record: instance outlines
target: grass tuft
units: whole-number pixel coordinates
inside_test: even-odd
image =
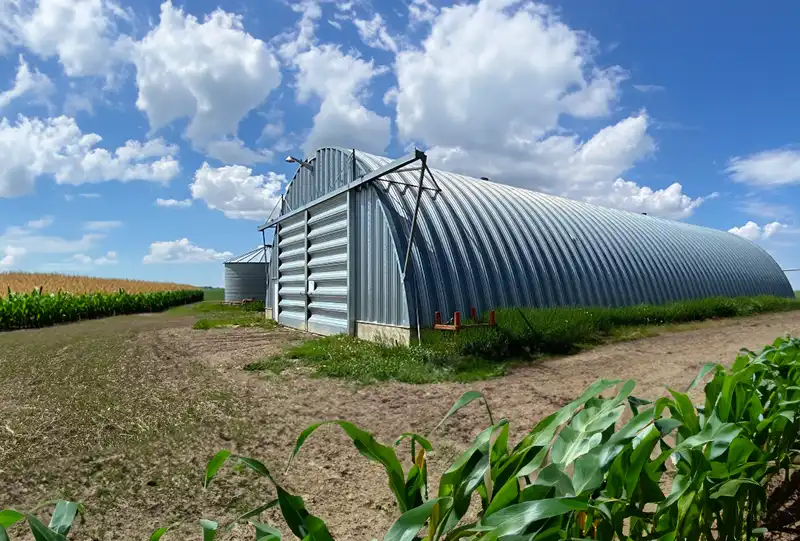
[[[283,356],[273,356],[268,358],[246,364],[243,368],[247,371],[268,371],[277,374],[279,374],[294,364],[296,362]]]

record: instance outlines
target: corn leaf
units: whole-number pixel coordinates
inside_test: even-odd
[[[569,498],[529,501],[510,506],[482,520],[475,526],[474,530],[487,533],[480,540],[485,541],[494,541],[502,537],[524,533],[527,528],[535,522],[557,516],[565,515],[574,511],[584,511],[589,508],[585,499]]]
[[[685,392],[687,393],[693,389],[708,373],[721,367],[718,363],[708,363],[703,366],[698,374],[688,386]]]
[[[482,399],[487,411],[490,420],[490,424],[494,424],[491,412],[488,403],[483,394],[477,391],[468,391],[463,394],[453,405],[447,413],[432,431],[437,430],[446,420],[458,411],[475,400]]]
[[[0,511],[0,525],[7,528],[17,523],[25,518],[23,514],[19,512],[9,509],[4,510]]]
[[[393,448],[377,442],[372,434],[361,429],[352,423],[345,421],[339,420],[335,421],[327,421],[314,424],[305,429],[299,436],[290,458],[289,466],[309,436],[320,427],[327,424],[334,424],[342,428],[351,439],[359,452],[372,461],[380,463],[384,467],[389,479],[389,486],[395,497],[401,512],[408,510],[408,503],[405,490],[405,479],[403,469]]]
[[[207,465],[205,475],[203,487],[207,489],[210,483],[223,465],[231,455],[231,452],[227,450],[222,450],[214,455]]]
[[[79,508],[78,503],[61,500],[57,502],[57,503],[49,524],[49,528],[56,532],[64,535],[68,534]]]
[[[218,527],[218,523],[217,522],[205,519],[201,519],[200,522],[203,532],[203,541],[213,541],[216,539]]]
[[[61,534],[49,529],[34,516],[30,514],[26,514],[25,517],[29,525],[31,531],[36,541],[67,541],[67,538]]]
[[[166,527],[162,527],[153,532],[149,538],[149,541],[159,541],[163,535],[167,533],[174,525],[171,525]]]
[[[420,530],[428,520],[433,512],[435,506],[441,502],[448,503],[452,499],[447,497],[437,497],[429,500],[423,504],[407,511],[391,526],[384,537],[384,541],[412,541]]]
[[[259,523],[250,521],[250,524],[252,524],[256,531],[256,541],[281,541],[282,537],[281,536],[280,531],[273,527],[266,524]]]

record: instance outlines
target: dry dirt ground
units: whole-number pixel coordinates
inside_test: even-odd
[[[286,486],[304,496],[310,511],[326,520],[335,538],[346,540],[377,539],[398,516],[382,470],[361,457],[336,427],[325,427],[312,436],[288,472],[284,474],[285,463],[300,430],[314,421],[344,417],[373,432],[380,441],[390,442],[406,430],[427,434],[462,393],[473,388],[488,396],[495,416],[510,418],[515,440],[545,415],[569,401],[598,377],[638,379],[637,396],[654,397],[663,393],[665,386],[686,387],[706,361],[731,361],[740,347],[758,348],[785,333],[800,334],[800,312],[789,312],[736,320],[708,322],[689,330],[600,347],[571,357],[550,360],[517,368],[503,378],[468,384],[415,385],[392,383],[359,386],[340,380],[311,379],[299,369],[266,377],[241,370],[244,364],[272,354],[305,337],[290,330],[234,329],[192,330],[192,318],[166,315],[118,317],[45,329],[0,334],[0,507],[29,508],[44,500],[65,497],[86,503],[86,521],[74,530],[74,539],[146,539],[157,527],[183,521],[166,539],[201,539],[198,518],[227,519],[273,496],[270,487],[249,472],[227,467],[208,491],[201,489],[203,470],[208,459],[221,448],[263,460]],[[435,451],[428,458],[434,476],[486,425],[485,415],[477,403],[467,407],[431,436]],[[253,533],[238,525],[226,539],[251,539]],[[276,523],[271,510],[261,519]]]

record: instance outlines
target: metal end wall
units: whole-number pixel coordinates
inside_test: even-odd
[[[510,306],[621,306],[715,296],[768,295],[793,296],[792,288],[777,263],[762,249],[746,240],[725,232],[597,206],[440,171],[432,171],[442,191],[435,199],[429,192],[423,194],[418,227],[412,248],[413,286],[418,290],[421,324],[431,325],[435,310],[447,314],[475,306],[480,310]],[[417,191],[379,182],[373,185],[384,208],[393,233],[380,242],[394,240],[396,252],[404,254]],[[356,151],[359,169],[374,170],[392,160]],[[413,185],[419,181],[416,172],[393,176]],[[390,298],[372,299],[389,303]]]
[[[315,169],[311,171],[304,167],[299,167],[284,196],[287,213],[329,193],[353,181],[352,150],[337,148],[321,148],[311,156],[306,159]],[[364,173],[363,169],[358,169],[359,164],[357,164],[356,176]]]

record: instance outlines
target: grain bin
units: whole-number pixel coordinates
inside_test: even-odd
[[[265,264],[266,253],[265,247],[259,247],[249,252],[224,262],[224,298],[225,302],[239,302],[246,299],[251,299],[265,301],[267,285],[267,268]]]

